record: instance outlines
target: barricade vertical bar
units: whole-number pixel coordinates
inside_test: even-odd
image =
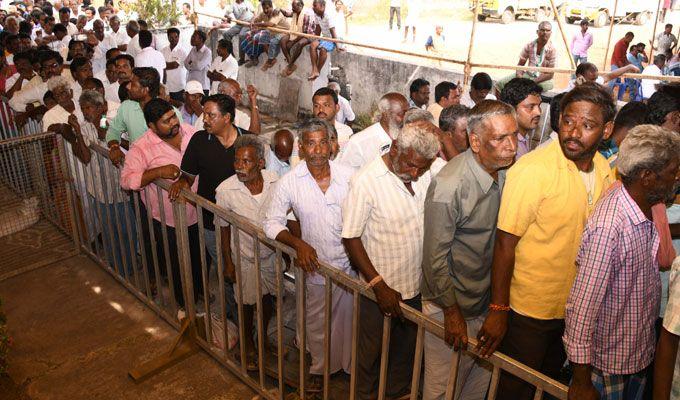
[[[283,330],[284,328],[282,312],[283,314],[283,279],[282,252],[278,247],[276,250],[276,258],[275,262],[277,287],[276,306],[277,330],[277,350],[278,376],[279,398],[280,400],[284,400],[285,387],[283,365],[284,367],[284,362],[283,358],[284,354],[283,339]]]
[[[296,296],[297,325],[296,330],[299,341],[299,394],[301,399],[306,399],[306,325],[306,284],[305,273],[301,268],[297,268],[295,276]],[[294,259],[291,263],[295,263]]]
[[[157,251],[157,241],[155,237],[154,223],[152,214],[150,210],[145,207],[146,211],[147,219],[147,224],[149,233],[150,241],[150,247],[152,254],[155,277],[157,287],[157,291],[160,297],[161,303],[164,306],[170,303],[165,301],[165,297],[163,295],[163,290],[161,282],[160,268]],[[148,191],[152,189],[148,188],[144,188],[144,195],[146,200],[146,204],[150,204]],[[172,301],[174,302],[174,297]]]
[[[110,208],[113,208],[113,214],[115,218],[115,227],[118,240],[115,240],[115,235],[112,240],[119,248],[116,253],[120,253],[120,263],[123,270],[123,276],[126,282],[131,283],[130,274],[130,267],[124,253],[123,237],[119,221],[122,220],[116,205],[117,189],[113,183],[112,173],[111,175],[109,168],[106,168],[104,172],[106,178],[104,183],[109,191],[109,201],[106,205]]]
[[[387,372],[389,360],[389,348],[391,329],[391,317],[384,316],[381,349],[381,355],[379,377],[378,400],[385,400],[385,396],[387,376]]]
[[[102,245],[101,252],[98,253],[100,259],[103,265],[107,266],[108,269],[112,269],[114,267],[109,264],[110,257],[109,259],[109,248],[105,244],[103,240],[104,236],[104,228],[103,211],[101,206],[100,195],[99,191],[95,190],[94,197],[94,211],[97,216],[97,227],[98,235],[96,236],[102,235]],[[90,166],[91,172],[93,175],[96,167],[97,169],[100,162],[99,157],[96,159],[91,159]],[[95,240],[95,244],[98,245],[99,241],[98,236]]]
[[[258,368],[260,385],[263,389],[265,386],[265,377],[264,350],[267,339],[267,332],[264,331],[264,316],[262,296],[260,265],[260,252],[259,241],[257,237],[253,236],[254,269],[256,280],[256,288],[257,324],[258,346]]]
[[[208,281],[209,265],[206,265],[206,259],[205,240],[204,235],[205,233],[203,217],[203,210],[200,205],[196,205],[196,210],[198,218],[199,249],[201,266],[201,277],[203,284],[204,310],[206,314],[206,317],[204,322],[206,326],[206,332],[209,338],[210,326],[210,321],[211,317],[209,300],[210,301]]]
[[[176,302],[176,295],[174,285],[174,277],[172,271],[169,247],[168,238],[167,226],[163,198],[163,190],[158,186],[154,186],[156,187],[158,202],[160,206],[161,229],[162,241],[166,270],[169,284],[170,294],[170,302],[173,314],[176,314],[178,310],[178,305]],[[177,227],[175,227],[175,237],[177,237]],[[185,305],[187,300],[185,299]]]
[[[239,340],[241,364],[241,369],[244,374],[248,372],[246,370],[247,359],[246,361],[245,340],[245,329],[243,311],[242,279],[240,241],[240,231],[236,225],[232,225],[232,233],[234,240],[234,244],[236,259],[235,265],[236,279],[237,315],[238,313],[239,335]]]
[[[63,176],[68,179],[65,179],[66,199],[68,204],[68,208],[70,212],[70,217],[71,231],[73,239],[74,240],[76,249],[80,250],[80,242],[77,230],[78,231],[76,219],[77,207],[75,203],[75,195],[73,187],[69,181],[70,174],[68,166],[65,162],[65,153],[66,155],[65,145],[63,140],[58,140],[58,154]]]
[[[543,391],[542,389],[537,387],[534,395],[533,400],[541,400],[543,397]]]
[[[195,320],[196,316],[196,311],[194,301],[193,281],[191,257],[185,204],[177,201],[173,203],[173,210],[175,226],[174,225],[177,245],[177,250],[179,257],[180,276],[183,281],[184,297],[184,301],[187,314],[189,318]]]
[[[222,227],[216,224],[215,228],[216,240],[216,251],[217,261],[216,259],[218,278],[219,293],[220,299],[220,316],[223,323],[224,357],[228,359],[229,351],[229,346],[228,325],[226,305],[226,295],[225,284],[224,267],[225,267],[222,243],[222,235],[221,231]],[[212,338],[212,333],[211,331],[208,337]],[[228,226],[227,229],[231,229]]]
[[[82,218],[78,226],[84,228],[84,232],[81,233],[81,241],[89,242],[90,235],[89,228],[89,224],[87,224],[86,215],[86,202],[88,202],[86,184],[84,178],[84,172],[81,167],[81,161],[76,157],[74,153],[70,153],[70,162],[72,162],[75,170],[74,185],[76,192],[80,193],[79,198],[81,198],[81,202],[82,214],[78,214],[78,218]]]
[[[410,400],[416,400],[418,397],[419,388],[422,362],[424,346],[424,336],[425,330],[422,324],[418,324],[418,331],[417,331],[414,360],[412,380],[411,385],[411,389]]]
[[[489,389],[488,391],[487,400],[495,400],[497,392],[500,375],[500,368],[496,366],[494,366],[492,372]]]
[[[325,280],[325,292],[324,315],[324,360],[323,383],[323,399],[327,400],[329,396],[330,384],[330,362],[331,340],[332,296],[332,292],[333,280],[327,277]]]
[[[109,233],[108,238],[108,244],[106,243],[107,235],[102,235],[102,241],[110,254],[109,262],[113,263],[112,267],[115,272],[120,275],[119,262],[115,254],[115,243],[112,224],[114,224],[113,218],[110,214],[110,209],[108,206],[108,186],[105,177],[101,175],[101,171],[105,168],[100,159],[100,178],[102,189],[102,198],[100,205],[103,210],[103,215],[105,219],[104,224]]]
[[[132,229],[129,206],[129,202],[131,198],[126,195],[120,188],[117,188],[121,203],[123,204],[124,215],[126,223],[126,237],[128,238],[128,242],[123,245],[125,245],[124,252],[125,256],[130,255],[133,272],[135,281],[135,285],[138,289],[142,290],[142,283],[139,276],[139,270],[137,262],[136,246],[133,240],[132,233]],[[117,173],[117,171],[112,171],[113,175]]]
[[[138,241],[138,247],[141,254],[142,268],[142,272],[145,282],[145,288],[147,296],[150,300],[153,300],[153,294],[151,290],[151,285],[149,277],[148,263],[153,261],[151,260],[147,260],[146,248],[144,240],[143,228],[141,218],[140,204],[139,203],[141,200],[138,192],[132,192],[131,194],[133,201],[137,229],[136,229]],[[158,286],[157,290],[161,288]]]
[[[84,218],[90,219],[91,223],[87,224],[89,230],[90,224],[93,231],[89,233],[84,247],[93,254],[95,254],[95,249],[94,247],[97,241],[97,230],[94,222],[95,220],[92,216],[92,212],[94,205],[94,201],[92,201],[92,197],[88,190],[88,182],[95,182],[89,174],[88,166],[81,162],[83,180],[82,181],[85,187],[83,191],[83,201],[90,205],[84,209]],[[87,209],[89,215],[85,215]],[[93,153],[92,157],[96,157]]]
[[[453,399],[457,383],[457,376],[462,350],[458,350],[453,352],[450,372],[446,392],[445,399]]]
[[[352,328],[352,337],[351,360],[350,389],[350,400],[355,400],[356,396],[357,363],[358,359],[358,342],[360,318],[360,303],[361,295],[356,288],[353,292],[353,305]]]

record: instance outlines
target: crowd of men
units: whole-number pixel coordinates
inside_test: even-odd
[[[456,399],[484,399],[493,373],[487,358],[497,350],[552,378],[560,380],[567,359],[571,368],[570,399],[639,399],[654,392],[655,399],[680,398],[680,368],[676,364],[680,322],[680,268],[672,240],[678,236],[677,194],[680,181],[680,86],[655,83],[653,93],[618,110],[607,83],[633,68],[621,68],[600,79],[594,65],[582,62],[570,87],[552,99],[549,116],[552,133],[543,141],[537,140],[542,100],[553,74],[521,72],[495,83],[487,73],[476,73],[467,89],[447,80],[436,84],[432,104],[430,83],[421,77],[411,82],[407,94],[390,92],[377,99],[378,121],[356,133],[349,125],[355,118],[337,83],[318,89],[312,97],[313,116],[290,129],[280,129],[264,142],[255,86],[247,86],[247,108],[237,78],[239,69],[257,65],[260,54],[267,54],[264,70],[273,66],[280,48],[289,63],[283,73],[292,73],[303,48],[309,44],[315,80],[335,43],[269,32],[267,27],[289,27],[327,37],[337,37],[324,0],[314,0],[308,10],[301,0],[292,0],[291,11],[274,9],[270,0],[263,0],[257,17],[247,1],[234,0],[230,16],[216,26],[227,29],[213,56],[204,31],[194,31],[189,53],[178,47],[180,31],[167,29],[169,46],[156,50],[156,39],[142,21],[130,20],[122,33],[118,14],[104,7],[72,20],[83,8],[37,6],[17,24],[17,16],[5,17],[0,38],[5,70],[4,93],[19,125],[31,118],[62,137],[73,156],[79,205],[87,216],[91,206],[112,215],[135,215],[125,192],[141,191],[140,224],[102,232],[109,264],[129,267],[137,252],[170,267],[170,273],[146,270],[152,281],[168,281],[178,307],[203,296],[201,245],[209,266],[223,254],[228,319],[238,320],[236,303],[242,302],[247,368],[256,370],[255,305],[262,302],[265,330],[273,314],[276,291],[275,251],[242,232],[207,209],[176,202],[186,189],[261,226],[266,236],[293,247],[298,255],[290,271],[306,279],[306,345],[311,357],[309,389],[321,390],[325,362],[333,373],[351,370],[353,296],[338,284],[331,290],[331,359],[324,360],[326,280],[319,270],[321,263],[365,282],[377,299],[359,299],[361,321],[357,341],[357,394],[359,399],[377,398],[384,323],[391,324],[386,393],[393,400],[410,395],[418,327],[403,316],[403,303],[444,324],[445,340],[425,334],[423,399],[443,399],[450,376],[452,353],[476,339],[476,356],[463,352],[458,370]],[[519,65],[554,66],[550,23],[540,23],[536,39],[523,48]],[[178,256],[177,206],[184,207],[195,298],[183,297]],[[511,374],[501,373],[497,399],[532,399],[534,387]],[[109,178],[108,165],[94,163],[86,177],[78,169],[91,164],[93,143],[107,148],[110,161],[121,173]],[[157,179],[172,181],[169,192],[156,190]],[[236,256],[240,259],[239,292],[231,284],[237,280]],[[253,17],[252,27],[228,22]],[[238,62],[231,47],[238,36],[240,48]],[[134,247],[139,230],[144,248]],[[126,276],[135,271],[119,269]]]

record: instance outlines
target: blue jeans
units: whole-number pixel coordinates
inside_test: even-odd
[[[233,285],[225,281],[225,305],[227,318],[238,325],[237,307],[235,299],[235,295]],[[206,249],[211,260],[206,260],[212,269],[213,264],[217,266],[217,260],[216,235],[214,230],[204,229],[204,241]],[[219,230],[219,227],[215,228]]]
[[[250,27],[248,26],[234,25],[223,34],[223,38],[229,40],[233,44],[233,40],[234,36],[238,36],[238,42],[237,46],[233,46],[234,49],[239,48],[239,58],[243,60],[245,53],[240,52],[240,47],[241,43],[245,40],[246,34],[250,31]]]
[[[586,63],[587,61],[587,56],[583,56],[573,55],[572,54],[575,65],[578,66],[579,64]]]
[[[104,248],[104,253],[110,266],[113,268],[118,267],[118,272],[121,277],[125,277],[124,266],[127,266],[127,272],[130,280],[133,280],[133,270],[132,257],[136,257],[136,229],[135,216],[134,212],[127,201],[113,203],[111,204],[96,201],[94,197],[90,196],[93,205],[96,204],[95,217],[98,221],[98,217],[97,209],[101,211],[103,222],[101,225],[102,229],[102,237]],[[125,216],[127,211],[130,221],[129,227],[131,236],[128,236],[128,224]],[[100,226],[97,222],[95,226]]]

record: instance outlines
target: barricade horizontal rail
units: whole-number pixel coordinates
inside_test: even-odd
[[[140,200],[144,196],[146,204],[153,199],[148,197],[154,192],[159,198],[171,188],[167,180],[157,180],[152,183],[156,188],[148,186],[142,191],[133,193],[131,199],[120,199],[124,202],[131,201],[137,228],[137,235],[129,235],[127,247],[142,256],[132,257],[139,263],[131,269],[114,257],[108,256],[90,240],[81,240],[83,250],[101,264],[121,283],[178,330],[180,326],[174,314],[179,308],[174,297],[181,301],[182,296],[164,296],[160,259],[164,251],[167,270],[168,288],[172,293],[174,279],[181,279],[181,285],[174,284],[175,290],[181,290],[184,298],[186,314],[192,321],[205,315],[202,323],[206,333],[197,339],[198,345],[266,399],[283,399],[290,380],[284,377],[284,371],[291,367],[284,360],[284,320],[283,310],[284,280],[291,279],[290,272],[284,277],[285,256],[293,265],[296,255],[295,249],[267,237],[261,228],[242,216],[226,210],[188,190],[183,190],[178,200],[172,204],[173,226],[168,225],[164,209],[160,211],[160,228],[155,215],[152,225],[151,212],[139,212],[144,206]],[[225,279],[221,229],[217,226],[214,232],[216,236],[219,311],[212,312],[209,300],[211,295],[208,279],[210,267],[206,266],[205,231],[202,210],[207,210],[232,227],[233,255],[236,272],[235,284],[239,348],[230,351],[230,338],[234,333],[227,328],[230,323],[225,297],[227,283]],[[249,375],[244,339],[245,335],[241,245],[246,235],[252,238],[257,279],[256,323],[257,345],[257,375]],[[333,287],[339,287],[354,295],[353,316],[352,369],[349,398],[355,399],[358,328],[359,295],[376,302],[374,294],[365,283],[325,263],[320,263],[318,273],[326,279],[325,309],[330,311],[329,301]],[[275,253],[276,267],[275,311],[272,322],[276,327],[276,371],[266,371],[265,342],[268,336],[264,328],[261,272],[259,268],[260,252],[265,246]],[[492,384],[488,398],[494,399],[500,371],[506,371],[537,387],[537,393],[548,393],[560,399],[566,399],[567,389],[564,385],[496,351],[488,360],[493,367]],[[305,276],[296,268],[290,268],[294,275],[296,306],[296,328],[299,352],[297,384],[301,398],[306,398],[307,373],[306,346],[306,295]],[[423,358],[423,336],[425,332],[444,339],[444,327],[441,323],[404,304],[400,304],[404,317],[419,327],[411,398],[415,399],[420,383],[420,368]],[[108,150],[98,145],[91,145],[92,157],[88,168],[83,169],[85,175],[103,178],[103,186],[113,190],[111,183],[119,172],[108,160]],[[324,312],[324,360],[329,360],[330,348],[330,313]],[[192,271],[192,254],[189,247],[200,240],[200,275]],[[130,228],[131,218],[127,215],[109,218],[108,228]],[[145,258],[142,248],[150,235],[151,242],[161,239],[163,246]],[[195,206],[197,214],[197,228],[187,226],[187,204]],[[323,398],[329,398],[330,371],[326,362],[323,377]],[[178,257],[181,274],[175,277],[168,259]],[[384,397],[386,368],[381,368],[379,399]],[[470,338],[467,353],[476,357],[476,339]],[[155,277],[157,295],[154,296],[150,276],[152,272]],[[455,379],[449,382],[448,396],[455,392]],[[142,235],[145,214],[149,229],[149,235]],[[389,341],[389,327],[383,331],[383,345]],[[203,300],[196,293],[196,284],[202,288]],[[100,171],[93,170],[92,162],[99,164]],[[106,197],[97,201],[111,199],[110,194],[100,193]],[[109,223],[122,220],[114,218],[128,219],[126,223]],[[215,324],[222,324],[222,330],[215,329]],[[115,238],[116,234],[112,231],[108,238]],[[159,235],[153,238],[154,229]],[[390,355],[384,354],[383,361]],[[271,384],[272,375],[275,383]]]

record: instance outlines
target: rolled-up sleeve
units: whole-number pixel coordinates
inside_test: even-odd
[[[137,146],[133,146],[128,153],[125,159],[123,170],[121,171],[120,182],[122,188],[126,190],[133,190],[138,191],[142,189],[141,183],[143,174],[148,169],[148,164],[141,149]]]
[[[273,188],[272,196],[269,200],[269,204],[266,209],[263,224],[263,229],[267,237],[275,240],[279,233],[287,229],[286,225],[288,212],[292,205],[291,197],[292,189],[291,180],[294,179],[288,176],[280,180],[278,184]]]
[[[342,238],[356,238],[362,235],[371,212],[372,207],[370,203],[370,197],[360,179],[355,179],[362,176],[355,176],[350,182],[350,189],[343,205],[343,221]]]
[[[445,189],[446,182],[441,182],[434,180],[430,186],[425,200],[424,219],[423,260],[422,262],[423,278],[421,283],[423,295],[443,308],[450,307],[457,303],[453,281],[447,260],[453,241],[456,230],[456,225],[458,205],[457,197]]]
[[[593,335],[603,299],[608,289],[609,283],[611,260],[616,247],[616,234],[609,229],[594,227],[587,227],[582,238],[581,247],[577,261],[578,265],[578,271],[566,304],[564,343],[566,352],[570,361],[579,364],[592,364],[592,349]]]

